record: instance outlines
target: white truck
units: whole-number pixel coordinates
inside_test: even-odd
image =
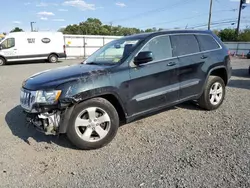
[[[11,33],[5,36],[5,38],[1,40],[0,45],[0,66],[12,62],[24,61],[41,60],[47,60],[52,63],[56,63],[58,60],[58,58],[66,58],[66,54],[63,34],[60,32],[14,32],[16,33]]]

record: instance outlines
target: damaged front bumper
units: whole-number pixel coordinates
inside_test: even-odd
[[[45,112],[47,113],[39,113],[41,114],[33,113],[28,113],[28,112],[24,110],[25,115],[26,113],[26,118],[27,122],[32,124],[36,127],[38,131],[42,132],[47,135],[56,135],[59,133],[59,129],[61,120],[61,112],[59,111],[54,111],[51,113]]]
[[[73,110],[74,106],[71,101],[63,101],[65,102],[61,103],[58,101],[54,103],[50,104],[44,103],[37,103],[36,101],[37,95],[37,91],[30,91],[22,88],[21,90],[20,103],[23,110],[26,115],[26,120],[30,123],[34,125],[40,131],[46,134],[47,135],[57,135],[61,133],[66,133],[67,127],[69,123],[69,120]]]
[[[36,127],[38,131],[42,132],[47,135],[57,135],[61,134],[66,133],[68,125],[69,125],[69,121],[75,106],[71,105],[63,109],[55,108],[57,109],[54,108],[48,111],[44,111],[37,113],[33,113],[30,111],[23,109],[23,111],[26,115],[26,118],[27,122],[32,124]],[[48,107],[45,108],[48,110]]]

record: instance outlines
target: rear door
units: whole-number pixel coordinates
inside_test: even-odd
[[[141,51],[152,51],[154,60],[145,64],[139,66],[131,67],[130,70],[130,75],[131,79],[129,84],[130,90],[130,102],[129,109],[130,115],[136,114],[141,112],[145,112],[157,107],[164,106],[167,104],[170,104],[178,100],[178,93],[179,87],[177,74],[178,60],[176,57],[173,57],[171,44],[170,39],[168,35],[158,36],[152,39],[143,47]]]
[[[224,57],[225,56],[221,55],[221,50],[220,52],[221,47],[217,42],[211,35],[207,34],[196,34],[196,37],[199,43],[202,53],[204,60],[204,67],[208,68],[211,66],[216,66],[215,62],[217,62],[219,63],[224,61]],[[205,73],[201,75],[202,77],[201,83],[204,84],[207,76],[207,70]]]
[[[171,35],[171,40],[173,48],[173,54],[178,57],[179,63],[178,78],[180,85],[180,92],[179,94],[180,100],[184,100],[195,96],[198,94],[202,87],[202,82],[201,82],[205,75],[205,73],[202,69],[206,60],[206,57],[202,54],[197,40],[194,34],[174,34],[176,35]]]

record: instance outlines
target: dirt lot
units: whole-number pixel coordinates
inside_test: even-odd
[[[118,134],[111,144],[101,149],[92,151],[79,151],[70,144],[65,136],[55,137],[48,137],[38,132],[32,127],[27,127],[24,116],[19,105],[19,91],[22,81],[29,76],[39,71],[77,62],[72,60],[56,64],[46,64],[42,63],[15,65],[0,67],[0,187],[179,187],[250,187],[250,77],[248,73],[249,60],[233,60],[233,76],[227,91],[225,103],[218,110],[211,112],[204,111],[193,105],[188,103],[177,106],[147,118],[124,126],[119,129]]]

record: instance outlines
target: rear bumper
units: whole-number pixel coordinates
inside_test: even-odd
[[[58,58],[66,58],[68,56],[64,53],[58,53]]]

